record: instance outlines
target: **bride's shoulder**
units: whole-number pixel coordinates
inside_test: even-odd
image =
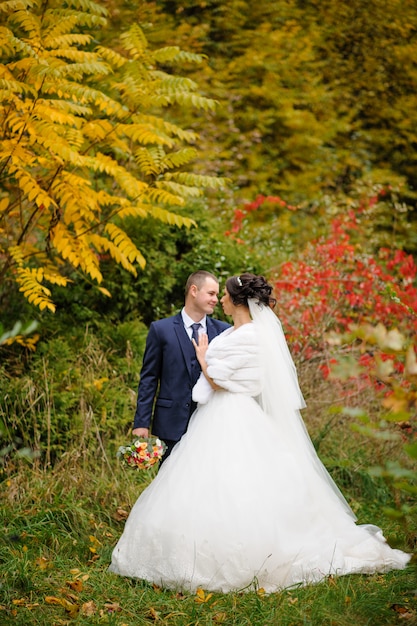
[[[245,331],[247,335],[255,338],[255,340],[258,336],[258,331],[256,325],[252,320],[250,323],[244,325]]]
[[[210,342],[209,348],[207,355],[210,360],[212,357],[223,358],[230,356],[236,357],[244,355],[247,358],[252,358],[258,351],[258,342],[256,330],[250,322],[237,328],[230,328],[223,332]]]
[[[243,334],[256,334],[255,324],[254,325],[253,321],[243,324],[234,331]]]
[[[230,335],[231,341],[238,343],[255,343],[257,338],[257,332],[254,324],[252,322],[244,324],[233,331]]]
[[[232,327],[234,326],[228,328],[212,340],[210,344],[217,343],[221,343],[236,344],[248,341],[249,338],[256,338],[256,331],[252,322],[238,327],[238,328]]]

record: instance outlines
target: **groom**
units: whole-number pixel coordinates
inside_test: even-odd
[[[207,271],[200,270],[190,275],[185,286],[185,304],[181,312],[174,316],[151,323],[148,333],[138,389],[137,405],[132,433],[138,437],[148,437],[149,432],[163,440],[167,447],[163,459],[167,458],[175,445],[186,431],[190,417],[196,406],[192,401],[192,389],[198,378],[201,370],[191,341],[193,337],[197,340],[199,331],[207,333],[209,341],[230,326],[226,323],[209,317],[213,312],[218,301],[219,285],[217,278]]]

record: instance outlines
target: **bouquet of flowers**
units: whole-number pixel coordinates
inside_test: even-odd
[[[166,448],[165,444],[159,438],[139,438],[129,445],[119,447],[117,454],[117,456],[123,464],[134,469],[148,469],[159,462]]]

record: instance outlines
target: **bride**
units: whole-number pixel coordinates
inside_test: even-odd
[[[184,435],[147,489],[143,492],[132,509],[123,533],[113,552],[110,570],[120,575],[143,579],[164,587],[192,591],[200,587],[206,590],[224,592],[262,588],[269,593],[294,585],[318,582],[329,575],[384,572],[405,567],[411,556],[389,547],[380,529],[372,525],[356,525],[353,512],[318,458],[298,410],[305,406],[293,364],[279,320],[269,306],[272,288],[263,277],[245,273],[228,279],[221,303],[226,314],[231,316],[234,324],[209,344],[204,334],[194,346],[203,371],[192,393],[198,406]]]

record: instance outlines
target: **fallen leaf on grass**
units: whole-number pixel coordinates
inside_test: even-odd
[[[104,606],[108,613],[118,612],[122,610],[119,604],[120,603],[114,602],[116,603],[109,602],[107,603],[105,603]]]
[[[100,559],[100,555],[99,554],[95,554],[86,562],[89,564],[93,563],[99,559]]]
[[[89,539],[91,544],[92,544],[89,548],[89,550],[93,555],[89,562],[93,562],[99,558],[99,554],[98,556],[97,551],[98,546],[102,546],[102,544],[95,536],[91,535],[90,534]]]
[[[125,510],[119,507],[118,509],[117,507],[114,517],[117,521],[121,521],[127,519],[127,518],[129,515],[129,513]]]
[[[102,544],[99,539],[92,535],[90,535],[89,538],[90,542],[94,545],[97,546],[101,546]]]
[[[15,606],[24,606],[25,608],[30,610],[34,608],[39,606],[39,603],[32,603],[27,601],[27,600],[23,598],[21,599],[16,599],[12,600],[12,604]],[[3,605],[0,605],[0,610],[7,610],[7,607]]]
[[[62,605],[62,599],[57,597],[51,596],[47,596],[45,597],[45,601],[47,604],[56,605]]]
[[[29,603],[25,604],[25,608],[29,610],[31,610],[40,606],[40,604],[36,602],[34,603]]]
[[[90,575],[88,574],[82,574],[82,572],[78,569],[72,569],[74,570],[70,570],[70,573],[74,575],[74,581],[76,580],[80,580],[84,582],[85,582],[89,579]]]
[[[40,557],[35,560],[35,566],[37,567],[41,570],[45,570],[50,569],[53,567],[53,563],[44,557]]]
[[[44,597],[47,604],[58,605],[62,606],[69,615],[73,618],[77,616],[79,612],[79,607],[77,604],[70,602],[64,598],[59,598],[51,596]]]
[[[395,611],[398,615],[400,619],[409,620],[413,619],[413,624],[416,617],[415,611],[410,611],[409,607],[405,607],[397,604],[393,604],[390,608]]]
[[[150,607],[149,612],[150,617],[155,621],[159,621],[160,617],[160,612],[156,611],[153,607]]]
[[[196,592],[196,596],[195,601],[198,603],[206,603],[211,599],[213,595],[212,593],[206,594],[205,595],[205,591],[201,588],[198,588]]]
[[[227,614],[224,612],[220,612],[215,614],[214,613],[212,620],[217,623],[222,623],[226,622],[227,618]]]
[[[84,603],[81,608],[81,614],[85,616],[90,616],[94,615],[97,611],[97,607],[94,602],[95,601],[90,601],[85,603]]]
[[[72,581],[66,581],[66,584],[72,589],[77,592],[81,592],[83,589],[83,581],[79,579],[76,579]]]
[[[59,591],[67,600],[70,600],[76,603],[78,602],[78,596],[75,595],[70,592],[65,588],[60,588]]]

